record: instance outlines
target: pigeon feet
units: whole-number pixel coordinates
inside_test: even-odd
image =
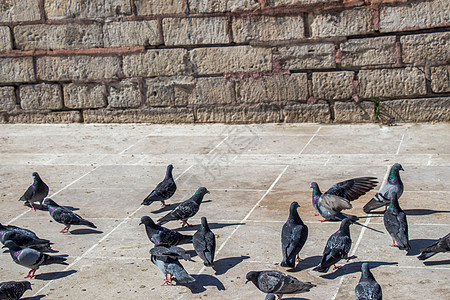
[[[333,271],[336,270],[343,268],[341,267],[343,266],[339,266],[333,265]]]
[[[299,256],[299,254],[297,254],[296,259],[298,262],[302,261],[302,260]]]
[[[313,214],[316,216],[320,216],[320,214],[318,213]]]
[[[327,219],[324,219],[320,220],[320,222],[325,222],[330,220]]]
[[[36,269],[31,269],[28,274],[25,278],[34,278],[35,276]]]
[[[347,257],[346,261],[347,259],[347,263],[348,262],[352,259],[358,258],[354,255],[353,256]]]
[[[186,221],[182,220],[182,228],[186,226],[188,227],[192,227],[194,226],[190,224]]]
[[[391,247],[398,247],[398,245],[394,240],[392,245],[388,245]]]
[[[69,231],[70,230],[66,227],[59,232],[64,233],[68,233]]]
[[[166,201],[161,201],[161,207],[163,208],[167,206],[170,206],[164,202]]]
[[[168,274],[169,275],[166,275],[164,283],[161,285],[163,286],[167,284],[171,284],[174,277],[172,275]]]

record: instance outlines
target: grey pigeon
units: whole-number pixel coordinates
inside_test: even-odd
[[[311,188],[313,188],[312,199],[313,206],[324,219],[321,221],[336,220],[342,220],[348,217],[355,221],[358,217],[347,215],[340,212],[343,210],[353,208],[350,202],[357,199],[364,194],[374,188],[377,184],[376,178],[372,177],[359,177],[334,184],[327,192],[322,194],[317,183],[312,181]]]
[[[400,199],[404,189],[403,183],[400,177],[399,170],[405,171],[400,164],[396,163],[391,167],[388,179],[386,183],[379,191],[363,208],[364,212],[369,213],[373,210],[379,208],[383,206],[387,207],[390,203],[390,199],[391,199],[395,193],[398,199]]]
[[[181,244],[188,243],[192,242],[192,236],[188,235],[184,235],[175,230],[172,230],[156,224],[153,221],[149,216],[143,216],[139,225],[144,224],[147,235],[150,240],[154,234],[159,234],[160,240],[161,238],[161,243],[166,244],[170,246],[175,246]]]
[[[49,188],[48,187],[40,177],[38,173],[33,171],[32,176],[34,180],[32,185],[27,189],[23,195],[19,200],[20,201],[26,201],[25,206],[27,204],[33,208],[36,212],[36,209],[34,205],[33,206],[34,202],[39,202],[39,203],[42,208],[42,202],[49,192]]]
[[[21,298],[24,293],[28,290],[32,290],[30,281],[23,281],[19,282],[13,281],[7,281],[9,282],[4,282],[0,283],[0,300],[17,300]]]
[[[370,270],[368,263],[363,263],[361,269],[361,277],[359,282],[355,288],[355,292],[356,300],[382,300],[382,290],[380,285],[378,284]]]
[[[168,165],[165,177],[163,181],[159,183],[156,187],[143,201],[141,205],[149,205],[156,201],[161,201],[162,206],[168,206],[164,202],[173,196],[177,188],[172,175],[173,165]]]
[[[72,225],[83,225],[87,226],[91,228],[97,228],[93,223],[84,219],[80,216],[69,209],[59,205],[50,198],[46,198],[43,203],[44,205],[48,206],[49,213],[53,219],[57,222],[65,225],[66,227],[61,230],[62,233],[67,233]]]
[[[182,220],[182,228],[186,225],[190,227],[191,225],[187,223],[187,220],[198,212],[201,203],[205,194],[210,192],[204,187],[200,187],[191,198],[182,202],[174,209],[166,215],[158,220],[158,225],[162,225],[172,220]]]
[[[426,248],[421,250],[422,253],[418,256],[419,261],[420,260],[425,260],[440,252],[449,252],[450,250],[450,233],[445,236]]]
[[[33,248],[40,251],[44,251],[51,250],[50,241],[45,239],[40,239],[35,233],[30,230],[10,225],[6,226],[0,224],[0,241],[3,245],[7,240],[12,240],[19,246],[23,246]]]
[[[355,257],[348,257],[348,254],[351,248],[352,241],[351,240],[349,227],[352,222],[349,218],[345,218],[341,223],[338,231],[331,235],[327,242],[326,246],[323,252],[323,256],[319,266],[316,267],[312,270],[325,273],[334,264],[333,270],[341,268],[335,266],[341,259],[347,259],[347,261]]]
[[[266,295],[265,300],[276,300],[276,296],[272,293],[270,293]]]
[[[391,199],[389,208],[385,211],[383,219],[385,227],[388,232],[391,236],[393,240],[392,247],[397,246],[401,250],[405,250],[407,251],[411,249],[409,242],[408,231],[408,227],[406,215],[402,209],[400,208],[396,194],[393,194]]]
[[[281,238],[282,249],[283,259],[280,266],[287,267],[295,267],[296,258],[303,247],[307,239],[308,235],[308,227],[304,224],[299,215],[297,211],[299,204],[296,202],[292,202],[290,206],[290,210],[289,217],[286,222],[282,227]]]
[[[174,246],[168,246],[160,243],[159,239],[158,234],[154,234],[152,238],[154,243],[155,243],[155,247],[150,250],[151,258],[152,263],[156,265],[162,272],[165,276],[165,282],[161,285],[170,284],[175,277],[178,283],[184,284],[196,281],[192,276],[189,275],[179,261],[180,258],[187,260],[191,260],[190,257],[182,248]]]
[[[214,233],[210,229],[206,217],[201,217],[201,226],[199,230],[195,233],[192,240],[194,248],[196,252],[203,261],[205,266],[213,266],[216,245],[216,241]]]
[[[9,248],[10,254],[13,259],[15,263],[31,269],[28,274],[25,278],[33,278],[37,269],[42,265],[57,264],[68,265],[64,262],[67,258],[55,256],[51,256],[33,249],[24,247],[20,247],[12,241],[8,240],[3,247],[4,249],[5,247]]]
[[[311,288],[317,286],[309,282],[303,282],[294,277],[275,270],[269,270],[267,271],[251,271],[247,273],[246,278],[247,279],[246,283],[252,281],[259,290],[265,293],[272,293],[276,295],[280,300],[284,293],[285,294],[296,294],[300,293],[309,292]]]

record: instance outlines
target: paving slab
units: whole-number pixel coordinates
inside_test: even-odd
[[[25,292],[26,299],[58,299],[63,298],[96,299],[264,299],[265,295],[251,283],[245,284],[245,274],[252,270],[279,270],[318,285],[307,294],[285,295],[285,299],[351,299],[360,276],[361,263],[368,262],[383,291],[384,299],[417,299],[418,291],[430,299],[444,299],[449,296],[450,253],[439,254],[424,262],[417,260],[420,250],[448,233],[450,226],[449,188],[450,170],[450,124],[402,124],[395,126],[381,126],[377,124],[339,125],[301,124],[228,125],[218,124],[193,125],[127,124],[70,124],[54,125],[0,124],[0,222],[30,228],[41,237],[52,240],[56,255],[67,255],[68,265],[41,266],[32,282],[33,290]],[[191,196],[199,186],[206,186],[211,193],[206,195],[198,214],[189,220],[193,227],[181,228],[179,222],[171,221],[164,226],[191,235],[198,231],[201,216],[206,216],[217,240],[215,269],[204,267],[191,244],[180,245],[193,256],[194,262],[182,262],[187,271],[197,280],[194,284],[161,286],[164,276],[150,260],[151,244],[139,219],[146,215],[157,220],[177,204]],[[360,217],[359,223],[351,226],[352,247],[351,252],[358,257],[350,262],[341,261],[342,269],[322,274],[312,270],[319,262],[328,237],[339,228],[339,222],[321,222],[312,205],[310,183],[315,180],[324,192],[337,182],[360,176],[372,176],[378,179],[378,187],[352,202],[353,208],[345,212]],[[367,216],[361,209],[385,182],[390,165],[400,162],[406,171],[400,173],[406,189],[399,203],[407,214],[412,250],[408,253],[388,246],[392,242],[383,225],[383,208]],[[74,226],[71,234],[60,234],[63,225],[53,221],[47,211],[32,211],[17,200],[32,182],[31,174],[37,170],[50,188],[50,195],[55,201],[72,209],[98,226],[97,230]],[[309,228],[309,237],[300,254],[302,259],[293,270],[281,267],[280,233],[292,201],[300,203],[299,213]],[[173,173],[178,189],[164,209],[157,203],[141,207],[141,202],[163,178],[168,163],[175,166]],[[21,280],[29,270],[14,263],[6,251],[0,255],[0,281]]]

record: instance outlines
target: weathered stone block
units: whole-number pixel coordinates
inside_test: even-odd
[[[69,57],[42,57],[37,59],[37,77],[42,80],[91,80],[116,79],[120,70],[120,63],[118,57],[110,57],[78,56],[71,56]]]
[[[445,65],[447,66],[432,67],[431,70],[431,88],[433,92],[438,93],[450,92],[450,65]]]
[[[113,0],[91,1],[78,1],[56,0],[46,0],[44,2],[46,14],[49,19],[67,19],[72,18],[89,19],[93,19],[126,15],[131,15],[131,8],[130,1],[126,0]]]
[[[136,7],[138,15],[153,15],[170,14],[183,13],[185,9],[185,0],[154,0],[150,1],[146,0],[133,0]]]
[[[373,102],[365,101],[359,103],[351,102],[334,102],[334,123],[350,123],[373,122],[374,120],[374,110],[375,110]]]
[[[188,102],[194,104],[218,105],[225,104],[229,104],[235,101],[234,82],[229,81],[222,77],[218,78],[199,78],[197,82],[196,86]]]
[[[450,61],[450,32],[444,32],[440,33],[432,33],[402,36],[400,40],[402,47],[402,58],[404,63],[424,64],[426,62],[446,62]]]
[[[19,88],[19,92],[20,102],[22,109],[29,110],[37,109],[40,110],[44,110],[59,109],[63,108],[62,93],[61,88],[59,84],[46,84],[42,84],[28,85],[21,85]]]
[[[39,4],[40,0],[2,0],[0,3],[0,22],[14,22],[29,21],[40,20],[41,17],[39,8]]]
[[[105,107],[106,105],[105,95],[104,94],[102,85],[94,84],[74,84],[70,84],[64,85],[64,102],[66,107],[71,108],[96,108]]]
[[[233,38],[235,42],[240,43],[248,42],[253,40],[260,41],[285,40],[305,38],[303,18],[299,16],[291,17],[280,17],[258,16],[256,17],[234,18],[232,26]]]
[[[230,72],[240,72],[263,71],[270,70],[272,66],[272,56],[271,49],[263,48],[256,48],[249,46],[239,46],[235,47],[225,47],[203,48],[195,49],[190,51],[190,60],[194,67],[194,72],[201,74],[222,74]]]
[[[185,69],[184,60],[184,56],[186,55],[187,51],[183,49],[165,49],[161,50],[149,50],[144,53],[134,54],[123,57],[123,66],[124,72],[127,77],[146,76],[168,76],[175,75],[181,72]]]
[[[104,38],[104,46],[107,47],[140,46],[156,45],[159,44],[159,32],[157,20],[146,20],[144,21],[114,22],[106,23],[103,28]]]
[[[300,5],[304,5],[320,3],[340,2],[340,0],[268,0],[269,5],[272,6],[280,6],[294,4]]]
[[[188,99],[192,92],[195,86],[195,82],[194,78],[185,76],[181,76],[177,77],[167,78],[162,78],[146,79],[146,101],[149,106],[184,106],[188,104]]]
[[[349,36],[354,35],[359,35],[374,32],[373,17],[369,8],[356,8],[349,10],[345,10],[340,12],[336,12],[314,15],[310,21],[311,35],[313,37]]]
[[[136,107],[140,106],[142,102],[141,99],[141,95],[138,84],[139,83],[127,80],[119,82],[110,84],[108,88],[108,95],[107,99],[110,107],[124,108],[131,107]]]
[[[310,123],[330,123],[330,109],[328,104],[324,103],[319,103],[311,105],[309,104],[298,103],[296,104],[287,105],[283,110],[284,117],[284,121],[287,123],[309,122]]]
[[[229,39],[227,34],[228,22],[227,17],[209,17],[207,18],[169,18],[163,19],[163,28],[165,44],[168,45],[191,45],[223,43],[228,43]]]
[[[351,39],[344,43],[342,43],[340,47],[342,55],[341,60],[341,64],[343,67],[376,65],[389,64],[394,64],[396,61],[395,49],[396,45],[396,40],[395,36],[387,36],[385,37],[368,38],[358,39]]]
[[[34,72],[33,61],[31,57],[25,58],[0,58],[0,82],[4,83],[15,82],[26,82],[35,81],[35,76]]]
[[[204,13],[223,12],[243,10],[251,10],[257,9],[261,6],[257,1],[251,0],[210,0],[206,1],[190,1],[189,6],[190,4],[190,9],[191,13]]]
[[[273,102],[296,101],[305,101],[308,99],[307,74],[293,74],[291,75],[276,75],[268,77],[238,81],[236,84],[237,101],[249,103],[266,102],[275,103]]]
[[[358,75],[360,82],[360,94],[362,97],[367,99],[379,97],[400,97],[405,96],[426,95],[425,73],[416,68],[407,68],[405,69],[387,69],[365,70],[361,70]]]
[[[155,123],[159,124],[170,123],[190,123],[194,122],[194,115],[192,109],[188,108],[165,108],[134,109],[122,110],[109,110],[105,109],[93,110],[84,110],[83,113],[84,121],[87,123]]]
[[[334,44],[326,43],[328,44],[318,44],[304,45],[280,47],[279,50],[281,64],[287,69],[292,70],[314,69],[333,68],[336,66],[335,57],[335,48]]]
[[[450,114],[450,97],[440,97],[438,98],[405,99],[398,100],[382,101],[381,104],[381,109],[387,112],[390,116],[394,117],[396,122],[424,122],[441,121],[448,122]]]
[[[12,44],[11,35],[9,27],[5,26],[0,26],[0,52],[5,51],[11,50],[12,48]]]
[[[242,107],[227,106],[219,107],[199,107],[196,112],[198,122],[203,123],[266,123],[281,122],[281,113],[279,108],[275,106],[266,104],[258,104],[258,105]]]
[[[450,1],[446,0],[436,0],[432,1],[413,2],[407,5],[397,6],[390,6],[381,8],[380,15],[380,32],[386,32],[410,30],[443,26],[448,26],[450,22],[449,20],[450,10]]]
[[[65,111],[63,112],[25,112],[18,114],[10,115],[8,119],[9,123],[43,123],[41,124],[50,123],[76,123],[81,122],[81,113],[77,111]]]
[[[16,107],[16,103],[15,88],[11,86],[6,86],[4,87],[0,87],[0,111],[10,111],[12,110]]]
[[[53,25],[40,24],[36,25],[27,25],[14,27],[14,35],[17,48],[21,50],[44,49],[61,49],[102,47],[103,44],[102,37],[102,29],[101,25],[97,24],[83,25],[85,24],[67,24]]]
[[[348,99],[352,97],[353,82],[354,76],[354,72],[348,71],[343,71],[341,72],[335,72],[313,73],[312,79],[313,87],[313,94],[315,98],[327,100]]]

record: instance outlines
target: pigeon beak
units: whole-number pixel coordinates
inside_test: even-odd
[[[246,284],[251,280],[246,280],[245,284]]]
[[[140,222],[139,225],[142,225],[144,223]]]
[[[7,248],[6,246],[3,246],[2,249]]]
[[[401,168],[398,170],[400,170],[404,171],[403,167],[399,167]]]

